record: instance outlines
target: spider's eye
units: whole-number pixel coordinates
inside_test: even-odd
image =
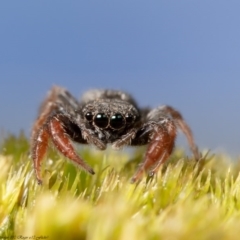
[[[126,117],[126,122],[129,124],[133,122],[133,118],[132,114],[128,113],[127,115],[126,113],[125,119]]]
[[[92,121],[93,117],[93,114],[91,112],[87,112],[85,115],[85,117],[88,121]]]
[[[96,114],[94,118],[94,122],[96,125],[97,126],[101,128],[106,128],[108,126],[108,122],[109,120],[107,115],[103,113],[99,113],[97,114]]]
[[[115,113],[117,114],[112,115],[110,121],[110,126],[114,129],[118,129],[122,128],[125,124],[125,120],[123,116],[119,113]]]

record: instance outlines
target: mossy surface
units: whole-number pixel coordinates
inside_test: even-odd
[[[142,150],[131,153],[127,151],[114,151],[98,152],[88,147],[81,148],[79,152],[94,169],[96,173],[93,177],[80,170],[53,150],[49,151],[42,165],[43,186],[37,185],[29,156],[29,143],[22,133],[20,136],[10,136],[2,142],[0,152],[0,239],[87,239],[92,240],[107,239],[111,240],[126,239],[136,240],[157,239],[171,240],[180,239],[238,239],[240,222],[240,188],[239,161],[233,161],[227,156],[206,154],[204,159],[198,163],[187,157],[181,150],[175,150],[171,158],[153,178],[145,177],[137,184],[131,184],[130,179],[142,155]]]

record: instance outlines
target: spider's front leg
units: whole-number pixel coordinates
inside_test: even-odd
[[[161,164],[165,162],[171,154],[173,150],[177,132],[176,127],[173,120],[167,117],[161,117],[158,122],[151,122],[144,124],[143,128],[138,131],[137,135],[138,139],[136,140],[140,143],[144,141],[148,141],[149,143],[145,154],[144,161],[138,169],[130,181],[134,182],[140,180],[142,176],[146,171],[150,170],[152,174],[156,173],[159,168]]]
[[[44,156],[48,148],[48,142],[52,141],[58,151],[88,172],[94,174],[93,169],[84,162],[76,153],[71,140],[83,143],[93,142],[99,148],[104,148],[105,145],[84,128],[79,126],[80,123],[76,123],[76,119],[80,121],[77,112],[75,111],[79,106],[77,101],[66,89],[56,86],[54,86],[50,91],[41,106],[38,117],[35,122],[32,130],[31,143],[31,154],[33,161],[35,173],[39,184],[43,183],[42,182],[40,171],[40,166]]]
[[[145,156],[144,162],[138,170],[132,179],[133,182],[140,179],[143,173],[151,168],[151,173],[155,173],[158,169],[161,164],[166,161],[171,154],[173,150],[176,137],[177,133],[177,129],[180,129],[185,135],[188,141],[191,150],[196,160],[200,160],[201,156],[195,143],[192,132],[190,128],[183,118],[180,112],[170,106],[161,106],[148,112],[149,111],[143,112],[146,119],[146,122],[141,129],[140,128],[136,134],[135,140],[134,138],[131,145],[140,145],[149,143]]]
[[[45,124],[37,131],[34,137],[31,152],[32,150],[32,156],[34,167],[35,172],[38,183],[41,184],[42,182],[40,170],[41,163],[46,152],[48,147],[49,140],[51,140],[58,151],[78,165],[91,174],[95,174],[92,168],[84,162],[84,160],[79,157],[76,152],[72,144],[70,136],[66,132],[63,122],[61,122],[61,115],[55,115],[50,117],[49,117]]]

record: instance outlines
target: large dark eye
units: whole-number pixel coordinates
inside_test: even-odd
[[[133,118],[132,114],[128,113],[129,114],[125,114],[127,115],[125,116],[127,124],[129,124],[133,122]]]
[[[97,126],[100,128],[106,128],[108,126],[108,122],[109,120],[107,115],[103,113],[100,113],[96,114],[96,115],[94,119],[94,122],[96,125]]]
[[[93,114],[91,112],[87,112],[85,115],[85,117],[88,121],[92,121],[93,117]]]
[[[110,121],[110,126],[114,129],[118,129],[122,128],[125,124],[125,120],[123,116],[119,113],[115,113],[117,114],[112,115]]]

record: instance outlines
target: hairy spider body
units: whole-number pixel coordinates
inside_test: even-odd
[[[126,145],[136,146],[148,144],[144,160],[132,178],[132,182],[139,180],[145,171],[149,171],[154,174],[162,163],[166,161],[171,154],[173,150],[178,128],[180,128],[186,136],[195,158],[199,159],[199,154],[193,138],[191,130],[178,111],[169,106],[162,106],[152,110],[147,108],[139,108],[133,98],[125,92],[113,90],[91,90],[85,93],[79,102],[66,90],[62,87],[54,86],[41,106],[38,118],[35,122],[32,130],[31,149],[31,153],[34,165],[35,174],[39,184],[43,183],[42,182],[40,171],[40,166],[48,147],[48,143],[50,139],[58,151],[91,174],[94,174],[94,170],[77,154],[73,146],[72,141],[84,144],[90,144],[95,146],[100,150],[105,150],[108,144],[111,144],[114,149],[119,149]]]

